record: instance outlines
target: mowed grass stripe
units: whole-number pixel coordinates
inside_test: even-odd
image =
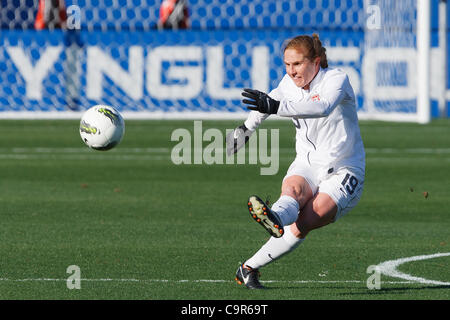
[[[44,153],[61,153],[65,154],[80,153],[101,153],[103,152],[93,151],[86,147],[72,148],[63,147],[59,148],[34,147],[28,148],[20,148],[17,147],[13,148],[0,148],[0,154],[21,153],[31,154],[35,153],[39,154]],[[450,148],[369,148],[365,147],[366,154],[401,154],[405,153],[410,154],[450,154]],[[153,153],[170,154],[172,150],[171,148],[165,148],[161,147],[157,148],[128,148],[118,147],[115,149],[108,151],[108,153]],[[295,153],[295,148],[279,148],[279,153]],[[192,148],[191,151],[194,152],[199,149]],[[174,147],[177,143],[173,143]],[[207,147],[207,144],[203,145]],[[270,147],[268,151],[270,152]]]

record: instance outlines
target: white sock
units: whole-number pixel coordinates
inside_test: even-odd
[[[289,225],[284,228],[284,235],[279,238],[272,237],[263,245],[259,251],[254,254],[254,256],[249,259],[243,264],[254,269],[258,269],[262,267],[279,258],[285,254],[293,250],[301,244],[305,240],[295,237],[292,233]]]
[[[293,223],[297,220],[299,212],[299,203],[295,199],[287,195],[283,195],[272,205],[271,210],[276,212],[280,218],[283,226],[287,226]]]

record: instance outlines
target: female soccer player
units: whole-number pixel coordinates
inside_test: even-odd
[[[258,196],[249,196],[248,207],[251,216],[273,236],[255,254],[241,265],[237,271],[236,281],[251,289],[264,289],[259,280],[259,269],[294,249],[302,243],[309,232],[334,222],[352,209],[358,202],[362,194],[365,171],[365,152],[359,129],[354,92],[345,73],[337,69],[328,68],[326,50],[322,45],[318,35],[311,36],[301,35],[290,40],[284,48],[284,59],[286,74],[276,88],[268,94],[253,89],[243,89],[244,102],[251,111],[246,121],[233,132],[231,147],[228,142],[228,153],[236,152],[245,142],[238,145],[238,141],[246,141],[251,133],[271,114],[291,118],[296,128],[296,157],[283,180],[280,197],[270,209]],[[241,139],[244,134],[246,139]]]

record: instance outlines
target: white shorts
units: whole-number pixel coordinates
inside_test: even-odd
[[[301,176],[307,181],[314,195],[319,192],[328,194],[337,205],[337,212],[333,222],[336,221],[347,213],[356,206],[360,199],[362,194],[364,182],[364,172],[362,169],[351,167],[343,167],[336,170],[330,168],[326,169],[322,168],[315,168],[307,163],[296,160],[291,164],[283,181],[287,178],[294,175]]]

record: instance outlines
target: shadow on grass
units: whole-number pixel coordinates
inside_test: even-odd
[[[365,288],[365,291],[369,294],[379,294],[394,293],[397,291],[401,292],[404,291],[412,291],[423,290],[427,290],[432,289],[430,290],[443,289],[450,289],[450,287],[449,286],[441,285],[437,285],[435,286],[428,286],[408,287],[403,287],[387,288],[383,288],[371,290]],[[359,293],[347,293],[350,294],[361,294]]]
[[[265,290],[284,290],[288,289],[293,290],[303,289],[307,290],[314,289],[322,289],[333,290],[331,289],[340,290],[346,290],[359,291],[357,292],[346,292],[341,294],[349,295],[372,294],[378,294],[395,293],[395,291],[408,291],[429,290],[450,289],[450,286],[442,285],[427,286],[407,287],[383,288],[370,290],[365,287],[337,286],[319,286],[304,285],[300,284],[295,286],[291,285],[287,286],[266,286]]]

